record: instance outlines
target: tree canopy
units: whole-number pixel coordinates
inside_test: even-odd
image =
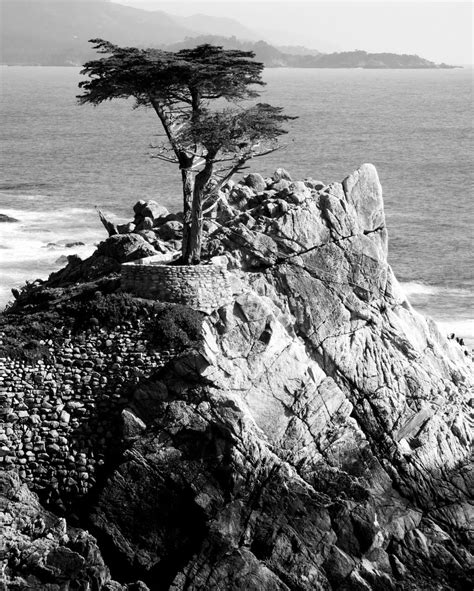
[[[202,232],[203,202],[211,189],[215,192],[250,159],[274,151],[279,137],[287,131],[281,126],[292,117],[284,114],[281,108],[259,103],[243,108],[240,102],[255,99],[260,95],[256,87],[265,85],[262,79],[263,64],[253,60],[254,53],[238,50],[226,50],[221,47],[205,44],[194,48],[171,52],[158,49],[143,49],[131,47],[120,47],[101,39],[93,39],[94,48],[105,57],[87,62],[80,73],[89,77],[78,85],[84,92],[77,97],[80,103],[97,105],[109,100],[134,97],[137,106],[153,108],[161,122],[167,140],[156,148],[155,158],[179,165],[183,189],[183,212],[184,218],[182,260],[188,264],[199,262]],[[224,103],[233,104],[231,109]]]

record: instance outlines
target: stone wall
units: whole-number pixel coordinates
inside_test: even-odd
[[[21,478],[45,500],[61,507],[87,493],[94,484],[107,457],[117,451],[121,425],[120,414],[127,401],[128,392],[143,377],[147,377],[174,355],[173,351],[151,351],[142,332],[141,322],[137,321],[133,326],[127,325],[117,326],[114,331],[98,329],[66,338],[61,343],[50,341],[45,343],[49,348],[50,360],[31,362],[0,357],[0,468],[16,467]]]
[[[209,312],[231,302],[233,294],[230,282],[230,274],[225,268],[215,265],[202,265],[188,266],[166,265],[155,262],[152,257],[122,265],[122,289],[137,296],[184,305],[203,312]]]

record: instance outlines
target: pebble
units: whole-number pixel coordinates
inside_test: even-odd
[[[68,424],[70,420],[70,414],[67,412],[63,410],[60,415],[60,422]]]

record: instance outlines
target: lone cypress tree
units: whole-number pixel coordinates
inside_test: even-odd
[[[164,130],[166,141],[158,147],[154,157],[179,165],[183,190],[183,230],[182,263],[187,264],[198,263],[200,259],[203,216],[203,202],[210,193],[218,191],[249,159],[267,154],[277,149],[278,137],[287,132],[282,127],[283,123],[293,118],[282,113],[282,108],[260,103],[254,104],[247,108],[217,108],[216,101],[221,100],[234,103],[256,98],[260,95],[254,87],[264,85],[261,76],[264,65],[253,60],[254,53],[237,50],[228,50],[208,44],[175,52],[161,50],[120,47],[101,39],[93,39],[94,49],[108,57],[87,62],[80,74],[90,77],[78,85],[84,92],[77,97],[80,104],[90,103],[96,105],[108,100],[134,97],[137,106],[152,107],[157,114]]]

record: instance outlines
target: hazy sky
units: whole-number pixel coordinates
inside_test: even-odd
[[[270,0],[222,0],[215,2],[196,0],[162,2],[158,0],[112,0],[115,2],[148,9],[154,7],[172,14],[185,16],[198,13],[235,18],[248,27],[262,34],[268,41],[278,44],[297,44],[325,51],[339,51],[359,49],[375,52],[415,53],[431,60],[456,64],[473,64],[473,2],[439,1],[389,1],[375,0],[362,2],[355,0],[324,2],[309,1],[277,2]]]

